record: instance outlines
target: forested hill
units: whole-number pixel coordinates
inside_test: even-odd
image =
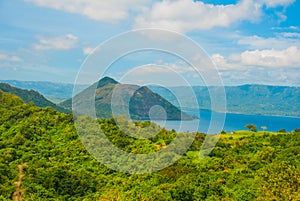
[[[6,201],[14,199],[27,201],[44,200],[62,201],[73,200],[143,200],[147,201],[178,200],[188,201],[193,200],[222,200],[226,201],[245,200],[249,201],[254,200],[268,201],[279,200],[300,200],[300,133],[279,133],[240,131],[233,134],[223,134],[214,149],[205,159],[199,159],[199,151],[205,135],[198,133],[193,144],[184,156],[174,164],[155,173],[134,175],[117,172],[107,168],[95,160],[84,148],[76,133],[72,120],[72,115],[58,112],[50,108],[41,108],[25,103],[17,96],[0,91],[0,200]],[[169,145],[175,137],[183,134],[163,129],[155,137],[148,139],[136,139],[120,131],[112,119],[99,120],[99,125],[113,144],[121,149],[134,154],[155,152]],[[135,123],[140,127],[150,126],[149,122]]]
[[[36,106],[41,107],[46,107],[48,106],[53,108],[57,110],[58,111],[68,113],[70,112],[70,110],[63,108],[55,104],[48,100],[42,95],[36,91],[32,90],[26,90],[10,86],[9,84],[4,83],[0,83],[0,90],[14,94],[22,98],[26,103],[33,102]]]
[[[126,115],[128,110],[130,113],[131,119],[140,120],[147,120],[151,118],[149,114],[153,106],[159,106],[164,109],[165,113],[159,110],[153,113],[152,119],[157,119],[180,120],[180,119],[189,120],[195,118],[183,112],[161,96],[157,94],[152,92],[148,87],[128,84],[121,84],[113,79],[108,77],[104,77],[95,84],[76,95],[73,105],[83,105],[91,100],[86,100],[87,94],[91,93],[90,90],[96,89],[95,94],[95,107],[96,113],[99,118],[110,118],[117,115],[112,113],[112,107],[117,108],[118,116]],[[68,99],[58,105],[67,109],[72,109],[72,99]],[[114,95],[118,101],[113,101],[111,97]]]
[[[10,85],[18,88],[37,91],[46,97],[52,99],[64,100],[65,99],[71,98],[72,96],[74,85],[69,83],[58,83],[42,81],[29,81],[9,80],[0,80],[0,83],[6,83]],[[82,90],[88,86],[86,85],[77,85],[77,89],[78,88]]]

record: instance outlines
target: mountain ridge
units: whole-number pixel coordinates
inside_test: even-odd
[[[224,86],[227,103],[227,112],[231,113],[261,115],[282,116],[300,117],[300,87],[271,86],[267,85],[249,85],[233,86]],[[189,109],[188,106],[190,106],[189,99],[186,99],[185,91],[187,91],[186,87],[171,87],[168,89],[162,87],[150,86],[150,89],[159,94],[165,98],[176,106],[176,101],[177,99],[181,100],[181,104]],[[199,108],[204,109],[210,109],[210,97],[208,88],[216,93],[216,97],[218,97],[218,92],[221,87],[212,87],[194,86],[192,88],[195,92]],[[176,94],[176,98],[170,91],[170,90]]]
[[[51,107],[56,110],[65,113],[69,113],[70,111],[55,104],[48,100],[42,95],[38,92],[33,90],[28,90],[17,88],[5,83],[0,83],[0,90],[4,92],[10,93],[18,96],[19,97],[27,103],[32,102],[37,106],[42,108],[47,107]]]
[[[157,119],[178,120],[182,119],[189,120],[195,118],[182,112],[176,107],[158,94],[151,91],[148,87],[128,84],[121,84],[113,79],[108,77],[105,77],[100,80],[78,94],[73,98],[74,102],[73,105],[77,106],[82,105],[92,100],[86,100],[86,97],[89,96],[89,93],[95,93],[95,105],[96,113],[97,117],[102,118],[110,118],[113,116],[120,116],[125,115],[129,112],[130,119],[139,120],[148,120],[152,118]],[[59,104],[59,106],[69,109],[72,107],[72,99],[69,99]],[[158,106],[165,110],[166,114],[162,111],[156,108],[157,110],[151,112],[154,106]],[[95,90],[93,89],[97,90],[92,92],[89,90]]]
[[[50,99],[54,99],[63,100],[72,97],[73,92],[74,84],[70,83],[60,83],[45,81],[30,81],[10,80],[0,80],[0,83],[6,83],[12,86],[23,89],[29,90],[33,90],[37,91],[46,97]],[[81,91],[89,85],[81,84],[83,85],[77,85],[77,88]]]
[[[244,85],[230,86],[225,86],[228,107],[227,108],[227,112],[231,113],[246,114],[258,114],[262,115],[283,116],[300,117],[299,103],[300,91],[300,87],[296,86],[279,86],[255,84],[242,84]],[[15,81],[10,85],[16,86],[19,88],[33,89],[39,92],[48,98],[51,97],[56,98],[60,101],[71,97],[73,92],[73,84],[57,83],[33,81]],[[201,109],[210,109],[210,100],[209,95],[205,86],[192,86],[196,93]],[[147,86],[176,106],[176,102],[174,98],[168,96],[169,93],[162,92],[157,89],[153,89],[152,86]],[[184,86],[179,86],[175,87],[167,87],[173,90],[181,92],[184,92]],[[179,92],[179,99],[185,101],[187,100],[183,93],[181,96]],[[87,85],[78,85],[81,90],[88,87]],[[211,86],[212,89],[219,86]],[[9,81],[1,81],[5,83]],[[50,98],[51,102],[54,99]],[[249,101],[250,100],[256,100],[254,101]]]

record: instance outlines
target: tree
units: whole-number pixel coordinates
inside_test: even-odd
[[[254,132],[257,132],[257,128],[256,125],[252,124],[248,124],[244,127]]]
[[[297,133],[300,132],[300,128],[297,128],[293,131]]]

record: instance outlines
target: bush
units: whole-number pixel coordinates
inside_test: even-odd
[[[300,128],[296,128],[294,131],[294,132],[299,133],[300,132]]]
[[[244,127],[254,132],[257,132],[257,126],[253,124],[248,124]]]
[[[277,132],[284,133],[286,133],[286,130],[285,129],[281,129]]]

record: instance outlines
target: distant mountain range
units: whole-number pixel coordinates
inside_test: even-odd
[[[241,86],[225,86],[227,102],[227,112],[233,113],[250,114],[272,115],[281,116],[291,116],[300,117],[300,87],[277,86],[257,85],[243,85]],[[36,90],[51,100],[61,100],[71,98],[74,85],[61,83],[21,81],[7,80],[3,80],[2,82],[8,83],[19,88]],[[147,87],[167,100],[174,105],[178,107],[178,102],[175,97],[170,91],[174,91],[177,97],[182,103],[181,103],[184,107],[183,109],[187,111],[191,109],[198,109],[196,108],[191,108],[190,99],[187,93],[187,87],[184,86],[163,88],[155,86],[149,86]],[[203,86],[194,86],[193,89],[197,97],[200,109],[211,109],[210,104],[210,96],[207,87]],[[82,90],[88,87],[86,85],[81,85]],[[211,89],[217,91],[218,87],[211,87]]]
[[[131,119],[138,120],[158,119],[177,120],[183,119],[187,120],[195,118],[183,112],[168,101],[159,95],[153,92],[147,87],[141,87],[137,85],[121,84],[109,77],[104,77],[98,82],[84,90],[80,93],[75,96],[73,105],[83,105],[91,100],[86,99],[91,89],[93,94],[96,88],[95,97],[95,108],[97,117],[102,118],[109,118],[116,115],[119,116],[127,114],[129,110],[129,112]],[[58,105],[67,109],[72,109],[72,99],[68,99]],[[151,108],[152,110],[154,105],[155,107],[159,106],[162,110],[158,109],[151,114]],[[113,116],[112,109],[112,107],[116,108],[117,114],[115,112]],[[114,96],[117,99],[113,99]]]
[[[5,83],[0,83],[0,89],[1,91],[16,95],[23,99],[23,101],[27,103],[32,102],[37,106],[42,108],[47,107],[49,106],[58,111],[66,113],[70,113],[70,110],[66,109],[55,104],[48,100],[42,95],[36,91],[17,88]]]
[[[300,117],[300,87],[275,86],[257,85],[243,85],[241,86],[225,86],[226,97],[227,101],[227,112],[231,113],[250,114],[284,116],[291,116]],[[162,87],[152,86],[148,86],[151,90],[165,98],[177,107],[178,101],[179,99],[181,101],[181,105],[187,110],[194,109],[198,108],[189,108],[192,104],[188,95],[188,87],[171,87],[167,89]],[[197,101],[198,99],[199,108],[204,109],[211,109],[210,95],[207,87],[201,86],[194,86],[193,89],[196,95]],[[216,92],[215,97],[218,97],[218,93],[221,91],[219,87],[210,87],[210,90]]]

